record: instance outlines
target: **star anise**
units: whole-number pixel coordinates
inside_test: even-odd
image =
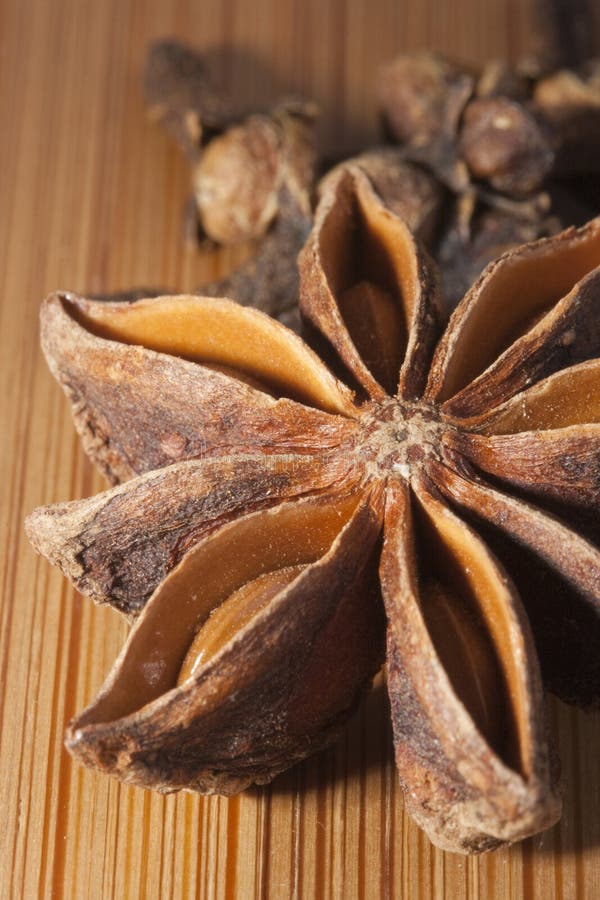
[[[489,267],[460,304],[436,349],[439,324],[436,273],[403,222],[388,210],[360,169],[346,169],[328,183],[300,261],[303,315],[339,379],[298,336],[265,315],[224,300],[184,296],[105,304],[68,294],[52,294],[42,309],[43,346],[52,370],[68,394],[85,448],[112,480],[137,477],[94,498],[36,510],[27,523],[32,542],[87,595],[113,605],[136,622],[98,698],[68,726],[67,745],[76,758],[123,780],[164,791],[184,788],[228,794],[268,780],[333,738],[383,660],[385,640],[397,765],[408,809],[438,846],[474,853],[525,837],[556,822],[560,808],[555,757],[547,726],[541,676],[562,696],[588,704],[599,697],[600,548],[596,516],[600,486],[600,220],[510,252]]]

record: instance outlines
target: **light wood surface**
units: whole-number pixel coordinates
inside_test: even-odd
[[[63,395],[50,376],[38,348],[37,312],[40,299],[53,288],[100,291],[145,284],[187,289],[226,270],[234,255],[206,256],[183,246],[180,213],[188,188],[188,168],[168,139],[146,120],[139,87],[140,71],[148,41],[173,34],[213,51],[228,85],[260,105],[264,98],[296,91],[315,97],[322,107],[321,142],[326,153],[355,150],[377,136],[373,84],[377,64],[401,49],[431,47],[471,63],[530,50],[531,33],[528,4],[512,0],[405,0],[297,0],[204,0],[3,0],[0,4],[0,239],[1,323],[0,544],[1,566],[0,897],[86,898],[187,897],[216,898],[502,898],[551,900],[600,897],[600,717],[552,703],[552,725],[558,736],[566,787],[562,824],[535,839],[481,858],[468,859],[435,850],[406,816],[394,769],[385,689],[379,684],[336,746],[265,787],[230,800],[184,795],[163,797],[122,785],[74,765],[61,744],[66,721],[92,698],[121,647],[127,628],[114,612],[96,608],[75,594],[56,571],[32,553],[22,529],[24,515],[38,504],[87,496],[104,486],[81,452]]]

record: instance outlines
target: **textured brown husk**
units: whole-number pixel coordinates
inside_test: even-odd
[[[214,563],[211,543],[226,541],[231,567],[221,582],[237,583],[232,555],[244,544],[245,533],[255,528],[260,512],[231,524],[195,546],[165,580],[143,610],[114,669],[95,702],[70,725],[67,740],[70,751],[87,764],[136,783],[162,790],[193,788],[205,792],[234,793],[253,783],[261,783],[328,742],[382,662],[381,613],[378,597],[368,585],[373,550],[380,526],[376,512],[363,503],[336,539],[332,547],[313,563],[246,629],[197,675],[178,688],[157,694],[157,684],[149,685],[144,670],[148,643],[157,628],[170,629],[169,621],[183,605],[179,620],[185,621],[186,592],[181,592],[178,582],[191,579],[187,569],[195,567],[194,579],[209,576]],[[264,552],[253,559],[259,572],[272,558],[281,561],[285,550],[276,547],[282,520],[293,511],[283,507],[273,512]],[[180,665],[181,649],[176,645],[167,656],[156,643],[151,659],[155,665]],[[309,549],[288,547],[287,558],[302,561]],[[136,689],[147,694],[142,707],[135,708]],[[319,520],[313,543],[312,552],[319,552]],[[341,506],[340,499],[320,502]]]
[[[350,165],[325,185],[312,233],[301,257],[301,306],[345,386],[297,336],[262,314],[222,300],[165,297],[113,305],[62,294],[51,297],[42,309],[44,344],[49,363],[71,399],[89,453],[111,477],[133,479],[97,498],[35,511],[28,526],[33,543],[97,601],[111,603],[137,622],[99,697],[69,726],[68,747],[81,760],[130,782],[159,788],[231,792],[267,779],[332,738],[379,665],[384,629],[378,596],[381,589],[387,620],[387,661],[397,766],[409,811],[439,846],[458,852],[481,852],[547,828],[561,813],[557,769],[545,713],[542,680],[565,697],[588,705],[600,698],[600,536],[585,517],[597,507],[599,441],[597,392],[600,348],[592,314],[598,291],[600,244],[598,221],[508,254],[488,268],[457,309],[434,352],[440,314],[432,265],[359,167]],[[212,609],[254,578],[300,561],[307,567],[178,688],[176,674],[196,631]]]

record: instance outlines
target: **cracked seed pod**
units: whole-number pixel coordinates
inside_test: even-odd
[[[423,52],[412,54],[400,55],[381,69],[378,87],[378,96],[386,128],[395,141],[404,147],[414,161],[426,164],[443,182],[456,191],[464,190],[468,184],[468,174],[464,163],[457,155],[456,144],[461,118],[465,107],[473,93],[475,82],[473,76],[436,54]]]
[[[403,148],[378,147],[336,165],[320,182],[318,192],[322,193],[331,179],[338,177],[340,170],[359,165],[389,209],[402,218],[435,259],[441,271],[444,309],[448,315],[489,262],[518,245],[561,231],[561,221],[584,221],[589,210],[568,193],[555,193],[554,207],[561,210],[561,217],[549,215],[550,197],[546,194],[538,194],[529,199],[516,200],[486,191],[472,188],[453,198],[432,173],[407,159]]]
[[[600,697],[600,530],[597,524],[600,446],[600,220],[510,252],[488,267],[459,305],[439,343],[436,275],[404,223],[384,205],[358,166],[329,181],[300,261],[303,311],[327,345],[347,383],[338,380],[300,338],[267,316],[224,300],[182,296],[110,305],[67,294],[50,295],[42,310],[42,341],[51,368],[69,397],[85,448],[110,478],[131,480],[88,500],[42,507],[27,520],[29,537],[83,592],[135,619],[128,641],[95,701],[68,726],[67,745],[77,759],[126,781],[165,791],[180,788],[229,793],[268,779],[333,738],[380,664],[385,629],[396,760],[408,810],[438,846],[458,852],[477,852],[523,838],[555,823],[560,811],[554,750],[547,726],[541,678],[562,696],[588,705]]]

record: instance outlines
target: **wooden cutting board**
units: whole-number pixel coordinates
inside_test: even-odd
[[[32,553],[23,532],[22,519],[35,505],[88,495],[104,487],[80,451],[64,397],[51,378],[38,348],[37,313],[40,299],[53,288],[103,292],[141,284],[186,289],[224,272],[235,260],[234,253],[203,255],[182,243],[181,209],[189,188],[187,166],[171,143],[146,120],[138,82],[147,42],[172,34],[210,51],[231,89],[256,102],[291,92],[304,92],[322,105],[321,146],[329,154],[355,150],[377,137],[373,84],[377,65],[401,49],[434,48],[475,64],[499,55],[514,58],[532,48],[529,6],[516,0],[399,1],[395,0],[253,0],[205,0],[1,0],[0,5],[0,240],[1,322],[0,543],[2,588],[1,627],[0,893],[1,897],[132,898],[140,897],[263,898],[515,898],[600,898],[600,717],[552,704],[552,725],[558,736],[566,784],[564,816],[559,826],[537,838],[481,858],[469,859],[437,851],[405,815],[393,765],[385,688],[379,683],[337,745],[265,787],[230,800],[183,795],[163,797],[125,786],[73,765],[61,743],[66,721],[95,694],[125,638],[126,626],[112,611],[95,608],[72,591],[58,573]]]

